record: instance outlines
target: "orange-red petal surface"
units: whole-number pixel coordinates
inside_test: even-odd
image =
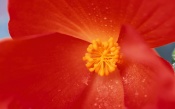
[[[154,47],[158,46],[175,41],[175,31],[174,33],[175,25],[175,15],[173,12],[175,8],[175,0],[113,0],[60,0],[32,0],[28,1],[20,0],[9,0],[9,8],[10,20],[9,25],[10,33],[13,38],[20,38],[27,35],[39,34],[43,33],[54,32],[58,32],[66,34],[83,39],[89,41],[98,37],[102,39],[107,39],[110,37],[115,37],[116,40],[119,34],[121,25],[124,24],[130,24],[136,28],[142,35],[142,36],[149,44],[149,46]]]
[[[31,109],[29,108],[36,109],[70,109],[72,105],[74,105],[87,85],[90,77],[90,74],[83,63],[82,58],[87,47],[88,43],[81,40],[66,36],[58,33],[53,33],[55,34],[51,34],[34,38],[32,39],[15,41],[11,40],[5,41],[0,43],[0,87],[0,101],[4,100],[9,102],[9,109]]]
[[[82,109],[124,109],[124,97],[123,86],[119,72],[114,72],[116,73],[113,73],[108,76],[106,76],[102,77],[96,74],[95,75],[93,79],[91,81],[89,85],[88,90],[87,88],[83,94],[84,95],[82,101],[83,99],[82,106],[83,107]],[[81,109],[82,108],[75,108],[77,109]]]
[[[124,26],[122,29],[119,41],[119,43],[121,47],[121,51],[123,54],[123,59],[124,59],[123,63],[120,67],[121,73],[120,71],[122,78],[123,76],[123,83],[125,98],[125,105],[130,109],[143,109],[141,108],[148,109],[157,109],[159,105],[157,103],[160,99],[165,92],[170,98],[170,94],[171,94],[171,98],[172,102],[173,100],[175,101],[172,91],[168,91],[172,93],[167,93],[169,92],[165,89],[168,87],[173,90],[174,80],[173,70],[171,70],[166,64],[168,63],[164,63],[153,51],[152,52],[146,44],[143,39],[139,38],[140,37],[136,32],[135,30],[128,26]],[[165,107],[161,109],[168,109],[165,105]]]
[[[42,36],[33,36],[34,38],[22,40],[9,40],[1,42],[0,45],[0,83],[1,90],[0,91],[0,106],[7,107],[10,109],[26,109],[30,108],[35,109],[99,109],[124,109],[124,97],[123,86],[119,72],[116,72],[106,77],[102,77],[96,74],[90,73],[87,69],[82,59],[88,45],[88,43],[84,41],[64,35],[56,33]]]

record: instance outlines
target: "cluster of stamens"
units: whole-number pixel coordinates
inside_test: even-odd
[[[120,61],[120,56],[119,52],[120,48],[118,44],[119,43],[114,42],[113,38],[110,38],[108,41],[104,42],[100,41],[99,39],[95,40],[92,41],[92,44],[89,45],[87,49],[87,52],[83,58],[83,60],[87,62],[86,65],[86,66],[89,70],[91,72],[95,72],[99,74],[100,76],[109,75],[109,73],[114,72],[117,66],[116,67],[116,63],[119,63]]]

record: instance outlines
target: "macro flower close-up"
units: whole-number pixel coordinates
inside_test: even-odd
[[[8,25],[11,38],[0,40],[0,108],[7,109],[175,109],[175,82],[174,71],[171,65],[157,54],[153,48],[170,43],[175,42],[175,13],[173,13],[175,6],[175,0],[31,0],[27,1],[23,0],[8,0],[8,10],[10,19]]]

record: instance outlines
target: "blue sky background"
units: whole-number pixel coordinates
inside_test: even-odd
[[[0,38],[9,37],[8,27],[7,23],[8,25],[8,19],[9,21],[7,10],[7,0],[0,0]]]
[[[7,9],[7,1],[9,0],[0,0],[0,38],[10,37],[8,30],[8,21],[9,19]],[[169,44],[155,49],[158,51],[158,52],[162,57],[170,62],[171,62],[172,58],[172,52],[175,47],[175,43],[171,44]]]

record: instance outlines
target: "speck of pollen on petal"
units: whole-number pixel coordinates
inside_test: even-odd
[[[89,45],[87,49],[87,52],[83,58],[84,61],[86,61],[86,66],[89,70],[91,72],[95,72],[101,76],[108,75],[113,72],[117,69],[117,65],[116,64],[121,62],[120,48],[117,42],[116,43],[112,37],[107,41],[103,42],[99,39],[94,40],[93,39],[92,44]]]

